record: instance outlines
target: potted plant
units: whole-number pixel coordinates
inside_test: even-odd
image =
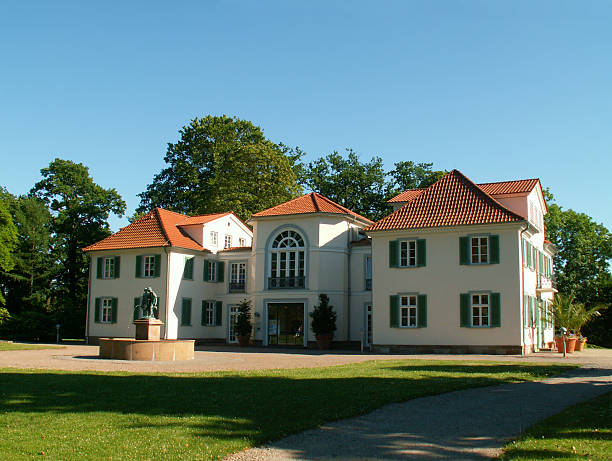
[[[568,334],[565,339],[566,352],[571,353],[575,350],[582,351],[587,340],[581,334],[581,328],[593,318],[600,315],[600,311],[608,307],[599,305],[598,306],[586,307],[584,304],[575,302],[575,296],[572,294],[566,295],[558,294],[553,301],[553,307],[555,326],[560,327],[564,327],[568,330]],[[558,350],[563,350],[563,337],[559,335],[555,337]]]
[[[329,297],[325,294],[320,294],[319,297],[320,301],[319,305],[314,306],[313,312],[309,314],[312,319],[311,327],[316,337],[318,349],[330,349],[334,334],[337,328],[336,323],[337,314],[333,310],[333,306],[329,305]]]
[[[245,299],[238,304],[238,313],[236,319],[235,330],[238,340],[239,345],[243,347],[249,345],[252,328],[251,313],[251,304],[249,300]]]

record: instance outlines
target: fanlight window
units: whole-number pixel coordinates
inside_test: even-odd
[[[271,253],[270,279],[269,284],[270,288],[304,288],[305,264],[305,246],[303,237],[297,231],[287,230],[280,233],[274,240],[272,244]]]

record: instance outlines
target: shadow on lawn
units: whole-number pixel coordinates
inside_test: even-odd
[[[390,364],[369,372],[385,376],[365,376],[369,371],[357,369],[349,376],[339,377],[327,369],[305,371],[299,375],[285,371],[249,374],[162,375],[36,372],[6,371],[0,375],[0,413],[85,413],[108,412],[137,416],[125,428],[152,428],[162,430],[176,425],[197,437],[237,441],[245,439],[256,445],[332,421],[367,413],[386,404],[463,389],[511,382],[513,377],[502,372],[528,372],[542,378],[553,371],[553,367],[513,366],[477,364],[473,366],[417,364],[405,367]],[[405,444],[426,440],[429,434],[417,428],[412,432],[393,435],[377,429],[361,436],[383,442],[376,448],[389,459],[405,459]],[[451,457],[459,452],[466,442],[457,439],[454,445],[422,448],[433,457],[442,456]],[[313,452],[305,451],[306,457],[317,459],[316,447],[312,447]],[[492,373],[485,377],[474,373]],[[150,419],[158,415],[160,420]]]

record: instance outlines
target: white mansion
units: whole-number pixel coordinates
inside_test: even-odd
[[[157,208],[109,237],[84,249],[90,256],[90,276],[86,335],[90,343],[101,337],[134,337],[134,306],[145,287],[151,286],[159,297],[159,318],[163,321],[162,336],[167,339],[195,339],[201,342],[236,342],[234,325],[237,303],[246,298],[253,302],[254,344],[307,346],[314,341],[308,314],[318,302],[319,293],[328,295],[338,317],[335,341],[347,344],[362,342],[378,351],[457,352],[524,354],[537,350],[554,339],[550,303],[554,294],[551,258],[555,247],[544,239],[543,215],[548,211],[538,178],[476,185],[455,169],[427,189],[408,190],[390,200],[394,212],[375,223],[314,192],[253,215],[247,226],[231,212],[191,217]]]

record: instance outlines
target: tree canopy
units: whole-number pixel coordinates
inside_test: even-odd
[[[54,241],[52,251],[58,267],[56,282],[58,295],[62,301],[63,323],[69,328],[83,330],[88,277],[88,268],[86,255],[82,252],[82,248],[100,240],[110,234],[108,219],[111,212],[122,217],[126,207],[125,203],[114,188],[106,189],[95,183],[89,174],[88,168],[80,163],[75,163],[69,160],[55,159],[49,166],[41,170],[43,179],[35,184],[31,191],[32,195],[43,201],[49,208],[52,214],[50,227]]]
[[[277,144],[265,138],[263,130],[249,121],[223,116],[209,116],[196,118],[180,130],[180,140],[169,144],[164,160],[168,166],[155,176],[152,183],[147,186],[147,190],[139,195],[141,201],[137,212],[145,212],[156,206],[182,213],[194,215],[228,211],[232,211],[245,221],[254,213],[296,197],[300,192],[295,171],[301,154],[300,149],[290,149],[281,144]]]

